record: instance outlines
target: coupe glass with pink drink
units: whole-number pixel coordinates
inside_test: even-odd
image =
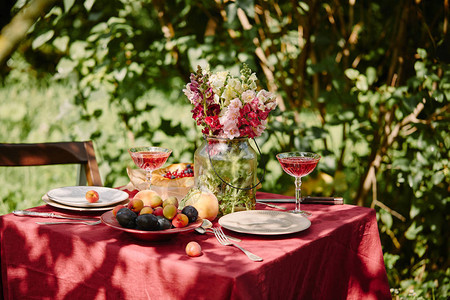
[[[156,147],[131,147],[128,151],[135,164],[140,168],[146,171],[146,181],[148,184],[148,189],[151,189],[151,182],[152,172],[157,169],[163,166],[172,152],[172,150],[166,148]]]
[[[295,209],[290,212],[302,214],[304,216],[310,216],[312,213],[300,210],[300,204],[302,199],[301,192],[301,185],[302,183],[301,178],[311,173],[315,168],[320,160],[321,156],[317,154],[309,152],[287,152],[283,153],[280,153],[276,156],[284,171],[295,178],[296,192],[295,191],[296,200],[296,204]]]

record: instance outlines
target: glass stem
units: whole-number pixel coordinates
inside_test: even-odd
[[[296,202],[295,212],[299,212],[301,211],[300,206],[302,198],[301,191],[301,186],[302,184],[301,177],[295,177],[295,188],[296,188],[295,192]]]
[[[151,182],[152,174],[152,170],[149,171],[148,169],[146,172],[146,180],[148,183],[148,190],[152,189],[151,188]]]

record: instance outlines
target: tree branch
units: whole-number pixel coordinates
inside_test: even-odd
[[[385,128],[385,138],[382,144],[377,149],[374,157],[372,161],[370,162],[368,170],[361,184],[356,200],[357,205],[363,206],[364,200],[368,194],[371,188],[373,180],[376,180],[376,176],[382,161],[382,157],[385,156],[388,150],[398,136],[402,128],[407,125],[413,122],[424,108],[424,103],[420,102],[416,107],[413,112],[398,123],[394,127],[388,134]]]
[[[26,36],[29,29],[38,19],[42,15],[49,11],[59,0],[33,0],[21,9],[13,18],[10,23],[5,26],[1,32],[0,37],[0,67],[4,65],[7,60],[16,49],[20,43]]]

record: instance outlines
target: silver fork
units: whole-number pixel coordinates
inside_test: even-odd
[[[36,224],[43,225],[47,225],[64,224],[77,224],[92,225],[96,225],[101,223],[101,220],[97,220],[99,221],[92,222],[90,221],[86,222],[70,221],[52,222],[36,222]]]
[[[227,237],[223,232],[221,228],[217,227],[213,227],[212,229],[216,237],[220,244],[227,246],[234,246],[236,247],[245,253],[251,260],[256,261],[262,261],[264,260],[260,257],[252,253],[238,245],[230,241]]]

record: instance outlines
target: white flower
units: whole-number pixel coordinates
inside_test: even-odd
[[[272,110],[276,108],[277,107],[277,103],[275,101],[271,101],[267,103],[266,102],[265,108],[269,110]]]
[[[240,81],[237,81],[237,83],[235,87],[235,89],[238,94],[242,94],[245,91]]]
[[[243,92],[241,98],[244,103],[248,103],[252,101],[255,98],[256,94],[253,90],[248,90]]]
[[[241,83],[238,79],[234,78],[231,78],[228,82],[228,86],[233,89],[237,94],[241,94],[244,90]]]
[[[223,98],[224,100],[225,105],[228,105],[232,99],[236,98],[238,95],[235,90],[232,86],[228,85],[229,86],[226,86],[221,96],[222,100]]]
[[[231,88],[235,88],[236,85],[240,83],[239,82],[236,78],[231,78],[228,82],[228,86]]]
[[[219,104],[220,102],[220,98],[218,94],[216,93],[214,93],[214,102],[215,104]]]
[[[260,90],[257,95],[257,98],[265,103],[273,98],[273,94],[263,89],[264,90]]]
[[[264,102],[259,98],[257,98],[258,100],[257,99],[258,103],[258,109],[262,111],[264,111],[266,108],[266,106]]]
[[[214,93],[219,94],[221,89],[225,86],[226,81],[228,74],[227,70],[223,72],[220,72],[213,74],[209,77],[209,81],[213,89]]]

